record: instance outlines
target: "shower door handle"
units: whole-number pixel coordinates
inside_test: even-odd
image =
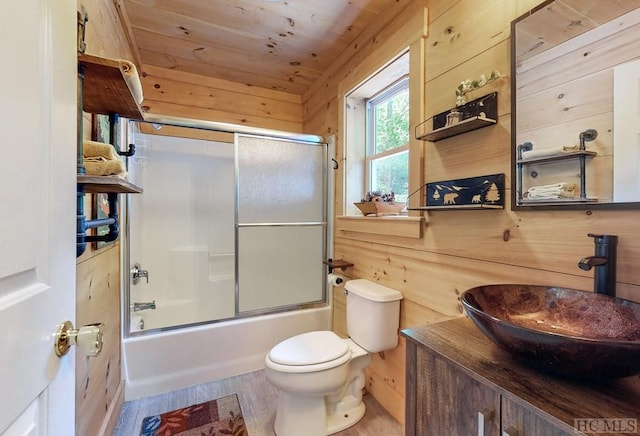
[[[131,274],[133,284],[136,285],[140,279],[144,277],[146,279],[146,283],[150,282],[149,281],[149,274],[147,270],[145,270],[141,269],[141,267],[139,263],[135,263],[133,267],[130,272]]]

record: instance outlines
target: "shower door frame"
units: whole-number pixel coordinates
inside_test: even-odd
[[[131,123],[145,123],[157,126],[173,126],[234,134],[234,183],[235,209],[234,286],[235,296],[233,317],[164,327],[131,332],[130,302],[131,296],[130,220],[129,215],[131,197],[127,196],[126,201],[121,203],[121,242],[122,298],[122,333],[124,338],[130,338],[151,335],[159,332],[175,330],[259,316],[327,306],[330,302],[330,294],[327,290],[326,274],[322,284],[322,299],[308,302],[240,312],[239,307],[238,245],[239,225],[238,221],[239,199],[237,148],[239,135],[320,146],[325,147],[322,165],[322,185],[323,189],[322,210],[324,221],[308,223],[270,223],[248,224],[252,226],[323,226],[323,259],[327,258],[332,243],[329,239],[333,234],[328,214],[332,207],[328,206],[330,183],[328,175],[329,148],[333,144],[320,136],[230,124],[203,120],[146,114],[144,120],[129,119],[126,126],[127,143],[131,143]],[[126,164],[129,171],[128,158]]]
[[[241,311],[240,306],[239,271],[239,256],[238,256],[240,233],[240,228],[261,227],[323,227],[323,259],[327,259],[327,248],[330,243],[327,239],[329,233],[327,229],[328,225],[327,205],[328,195],[328,142],[313,143],[296,139],[280,137],[276,138],[269,136],[253,134],[234,132],[234,140],[235,154],[234,158],[235,190],[235,271],[235,313],[234,318],[263,315],[307,308],[317,307],[328,303],[326,281],[326,273],[325,278],[321,299],[312,301],[274,307]],[[250,223],[240,223],[239,215],[240,209],[240,172],[238,154],[239,136],[296,143],[306,143],[310,146],[324,146],[324,151],[322,173],[322,216],[325,221],[307,222],[272,222]]]

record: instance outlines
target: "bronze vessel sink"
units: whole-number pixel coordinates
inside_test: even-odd
[[[512,284],[477,286],[463,293],[461,301],[468,315],[487,337],[525,362],[553,375],[594,382],[640,374],[640,304],[606,295],[566,288]]]

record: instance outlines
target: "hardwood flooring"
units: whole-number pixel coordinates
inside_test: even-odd
[[[124,404],[114,436],[139,436],[142,420],[147,416],[173,410],[217,398],[234,393],[238,395],[249,436],[275,436],[273,425],[278,395],[277,391],[265,378],[263,370],[253,372],[171,392],[128,402]],[[372,396],[365,394],[364,399],[367,409],[365,416],[356,425],[336,434],[342,436],[400,436],[404,434],[402,425],[392,418]]]

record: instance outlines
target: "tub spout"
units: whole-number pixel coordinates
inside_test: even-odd
[[[148,309],[154,310],[156,309],[156,305],[155,300],[151,302],[134,302],[133,305],[133,311],[136,312],[143,310],[150,310]]]

